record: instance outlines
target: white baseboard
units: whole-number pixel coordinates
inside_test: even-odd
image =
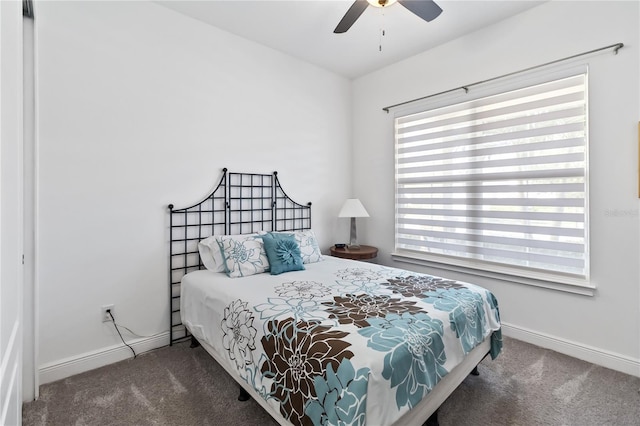
[[[39,371],[39,383],[44,384],[65,378],[77,374],[124,360],[133,356],[130,349],[122,344],[90,352],[77,356],[56,361],[40,366]],[[138,354],[151,350],[169,345],[169,331],[156,336],[147,338],[141,338],[127,342],[134,350]]]
[[[597,348],[587,346],[530,330],[502,322],[503,335],[545,348],[608,368],[638,377],[640,377],[640,360],[635,359]],[[40,384],[48,383],[123,360],[132,357],[130,349],[123,345],[119,345],[83,354],[79,356],[58,361],[41,366],[39,370]],[[167,332],[154,337],[139,339],[128,343],[139,353],[169,345],[169,333]]]
[[[611,352],[598,348],[588,346],[530,330],[502,322],[502,327],[503,335],[529,343],[598,365],[638,377],[640,377],[640,360]]]

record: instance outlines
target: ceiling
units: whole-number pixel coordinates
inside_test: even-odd
[[[523,1],[435,0],[443,10],[441,15],[431,22],[425,22],[398,3],[382,9],[369,6],[351,28],[345,34],[334,34],[333,30],[354,1],[347,0],[169,0],[156,2],[177,12],[298,58],[349,78],[356,78],[519,13],[543,3],[543,0]]]

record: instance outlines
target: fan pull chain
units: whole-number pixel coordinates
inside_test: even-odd
[[[383,38],[386,34],[385,25],[385,14],[384,7],[382,7],[380,12],[381,20],[381,26],[379,34],[379,52],[382,52],[383,48]]]

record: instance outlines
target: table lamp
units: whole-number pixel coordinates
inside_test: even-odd
[[[368,213],[362,204],[359,199],[347,199],[343,205],[339,213],[339,217],[348,217],[351,219],[350,236],[350,243],[348,247],[350,249],[359,249],[360,247],[357,242],[356,219],[358,217],[369,217]]]

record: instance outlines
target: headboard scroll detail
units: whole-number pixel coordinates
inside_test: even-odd
[[[189,333],[181,322],[180,313],[180,287],[181,279],[186,273],[204,268],[200,258],[197,245],[199,241],[213,235],[233,235],[251,233],[262,231],[291,231],[311,228],[311,202],[305,205],[295,202],[285,193],[280,184],[277,171],[270,174],[238,173],[230,172],[224,168],[219,182],[214,191],[201,201],[189,207],[176,209],[172,203],[168,205],[170,220],[169,264],[170,310],[170,340],[171,344],[189,337]]]

